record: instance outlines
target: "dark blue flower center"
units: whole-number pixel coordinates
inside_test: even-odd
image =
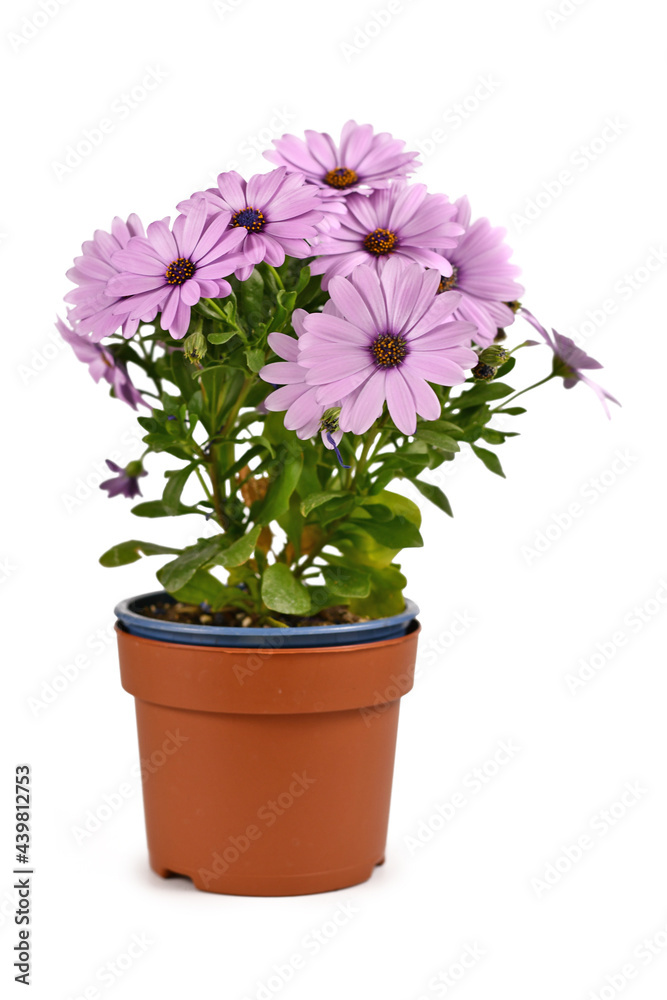
[[[233,215],[231,222],[232,227],[244,227],[250,232],[260,232],[264,226],[266,221],[262,212],[251,207],[247,207]]]
[[[173,285],[183,285],[188,279],[192,278],[196,270],[196,266],[190,259],[181,257],[171,262],[167,268],[165,273],[165,277],[168,284]]]
[[[364,248],[369,252],[377,256],[391,254],[396,249],[398,240],[395,233],[383,228],[379,228],[368,234],[364,240]]]
[[[358,182],[358,176],[355,171],[344,167],[338,167],[333,170],[327,172],[324,179],[327,184],[338,189],[344,189],[350,187]]]
[[[437,290],[437,294],[454,289],[457,285],[458,273],[458,268],[453,265],[452,275],[448,277],[441,277],[441,279]]]
[[[391,368],[399,366],[408,354],[408,349],[405,339],[399,335],[387,333],[379,336],[371,343],[370,348],[371,353],[378,366],[384,368]]]

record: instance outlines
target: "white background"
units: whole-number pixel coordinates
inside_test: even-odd
[[[372,19],[387,3],[238,0],[228,3],[162,0],[50,3],[12,0],[2,7],[3,206],[0,222],[3,279],[2,468],[3,731],[12,733],[4,763],[0,885],[2,977],[11,978],[13,925],[11,800],[14,764],[27,760],[34,769],[34,997],[62,1000],[97,986],[99,996],[249,998],[298,952],[307,962],[277,994],[293,1000],[350,997],[554,1000],[616,997],[659,1000],[667,987],[667,826],[664,623],[667,588],[664,451],[664,33],[652,0],[592,0],[540,2],[394,2],[382,28]],[[112,571],[97,566],[99,552],[137,533],[158,540],[170,525],[135,521],[124,499],[108,500],[96,487],[104,458],[133,459],[133,414],[96,387],[65,346],[53,346],[52,322],[69,285],[63,274],[91,231],[136,210],[147,223],[236,163],[246,175],[270,168],[252,145],[308,127],[335,133],[350,116],[424,149],[421,177],[435,191],[469,195],[475,212],[507,226],[527,291],[524,301],[546,323],[584,336],[587,349],[606,364],[598,379],[624,403],[609,422],[585,385],[566,393],[556,381],[528,398],[530,413],[515,422],[522,435],[502,448],[506,482],[463,455],[444,482],[457,518],[424,508],[426,550],[409,552],[402,562],[424,623],[418,683],[403,703],[386,865],[366,885],[339,893],[282,899],[248,899],[199,893],[185,880],[162,881],[147,868],[132,700],[121,690],[110,628],[117,599],[154,588],[152,562]],[[92,836],[77,844],[74,830],[125,782],[129,798]],[[105,117],[113,123],[100,145],[66,172],[56,164]],[[469,773],[491,759],[502,739],[521,749],[475,793]],[[342,902],[356,911],[315,956],[304,936],[332,920]],[[135,932],[151,942],[120,978],[97,979],[99,969],[123,957]],[[458,790],[467,802],[420,847],[411,842]],[[548,351],[534,348],[510,380],[519,388],[548,369]],[[33,707],[77,655],[87,663],[48,706]],[[639,787],[609,828],[601,813],[620,801],[627,782]],[[594,676],[573,693],[566,681],[596,654]],[[451,988],[466,946],[482,955]],[[562,856],[584,834],[592,845],[575,864]],[[143,481],[145,496],[159,495],[158,475]],[[152,70],[152,91],[129,96]],[[559,191],[556,179],[564,169],[572,181]],[[549,869],[554,886],[539,888]]]

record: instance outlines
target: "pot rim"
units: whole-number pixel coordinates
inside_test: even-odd
[[[412,601],[406,598],[404,611],[396,615],[364,622],[335,624],[323,626],[247,628],[232,626],[195,625],[154,619],[138,613],[134,608],[159,600],[175,600],[164,591],[155,591],[125,599],[116,605],[114,613],[124,629],[131,634],[139,637],[178,644],[212,646],[231,648],[321,648],[374,642],[402,636],[419,613],[419,607]]]

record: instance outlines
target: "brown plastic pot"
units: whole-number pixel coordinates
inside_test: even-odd
[[[228,894],[274,896],[317,893],[365,882],[384,859],[400,699],[412,687],[419,626],[415,621],[404,636],[387,640],[327,648],[233,649],[159,641],[134,635],[117,626],[122,684],[135,697],[150,866],[159,876],[186,875],[201,890]]]

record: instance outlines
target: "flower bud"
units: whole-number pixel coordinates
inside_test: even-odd
[[[184,354],[186,359],[194,363],[199,363],[203,359],[207,352],[207,343],[206,339],[200,330],[189,335],[184,342]]]
[[[497,369],[489,365],[479,362],[472,370],[473,377],[478,381],[491,381],[495,376]]]
[[[325,411],[321,418],[320,431],[322,432],[335,433],[339,428],[338,420],[340,412],[340,407],[331,407]]]
[[[137,478],[145,474],[141,460],[136,460],[129,462],[124,471],[129,478]]]
[[[507,350],[499,346],[491,345],[480,352],[479,359],[480,363],[494,367],[499,367],[509,359],[510,355]]]

